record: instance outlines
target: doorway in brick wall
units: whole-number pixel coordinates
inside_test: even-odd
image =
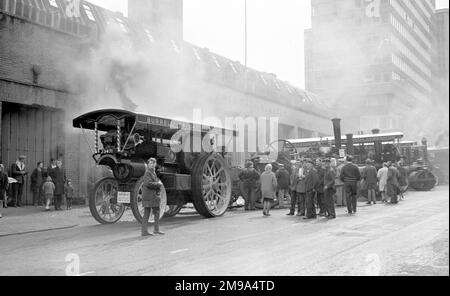
[[[62,123],[63,117],[63,112],[59,110],[35,106],[29,106],[4,102],[0,102],[1,115],[0,144],[0,163],[4,164],[9,176],[11,176],[11,168],[21,154],[26,156],[26,169],[29,174],[25,179],[24,190],[21,202],[25,205],[32,205],[32,196],[30,188],[30,177],[32,172],[35,168],[38,161],[43,161],[45,169],[50,163],[50,158],[63,158],[64,154],[64,131]]]

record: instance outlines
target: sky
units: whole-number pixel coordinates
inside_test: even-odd
[[[311,9],[309,0],[247,0],[248,32],[248,66],[257,70],[276,74],[279,79],[289,82],[296,86],[304,88],[304,45],[303,30],[311,27]],[[201,47],[209,48],[211,51],[243,64],[245,60],[245,40],[244,29],[245,11],[244,0],[184,0],[184,40]],[[120,11],[127,16],[127,0],[88,0],[93,3],[114,11]],[[436,0],[436,8],[449,8],[449,0]]]

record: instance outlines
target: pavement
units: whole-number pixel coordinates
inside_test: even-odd
[[[286,216],[287,210],[271,210],[272,217],[263,217],[261,211],[248,212],[234,208],[218,219],[204,219],[190,210],[174,217],[162,220],[161,229],[166,232],[165,236],[141,238],[139,226],[129,215],[115,225],[99,225],[90,215],[88,208],[77,208],[69,212],[37,212],[26,214],[30,209],[11,209],[0,222],[0,228],[7,236],[0,236],[0,265],[9,267],[0,269],[0,275],[74,275],[127,275],[231,276],[238,275],[258,276],[297,275],[436,275],[449,276],[449,187],[439,187],[429,192],[408,192],[406,200],[396,205],[379,204],[371,206],[360,203],[357,215],[347,215],[344,208],[338,208],[336,220],[319,219],[306,221],[297,217]],[[71,227],[66,229],[48,230],[63,226]],[[5,225],[10,225],[10,231],[3,231]],[[79,264],[73,269],[73,259]],[[22,234],[30,229],[38,231]],[[28,224],[42,225],[34,228]]]

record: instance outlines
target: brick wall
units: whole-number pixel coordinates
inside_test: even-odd
[[[76,95],[69,92],[70,86],[67,82],[66,74],[70,73],[71,65],[81,57],[83,45],[77,37],[59,32],[46,27],[0,13],[0,102],[11,102],[41,108],[49,108],[61,111],[63,115],[59,124],[63,134],[58,140],[64,148],[64,164],[67,176],[72,180],[75,187],[76,195],[85,198],[87,194],[86,189],[87,171],[92,162],[85,142],[80,138],[80,134],[71,127],[73,115],[77,113],[80,104]],[[32,65],[39,66],[40,74],[36,84],[33,78]]]

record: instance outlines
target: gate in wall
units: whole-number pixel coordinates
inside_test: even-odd
[[[19,155],[26,155],[26,164],[28,175],[25,179],[24,191],[22,198],[22,204],[27,205],[32,205],[32,195],[30,189],[30,177],[32,172],[35,168],[38,161],[43,161],[45,169],[49,164],[51,158],[63,158],[64,154],[64,133],[62,121],[63,119],[63,112],[59,110],[2,102],[0,102],[1,118],[1,125],[0,134],[1,138],[0,147],[0,163],[4,164],[9,176],[11,176],[11,167],[16,161]]]

